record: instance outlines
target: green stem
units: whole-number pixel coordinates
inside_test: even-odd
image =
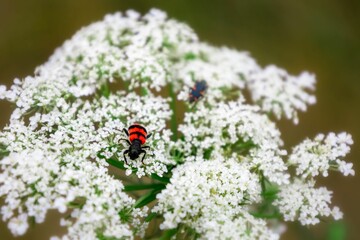
[[[176,141],[178,139],[177,132],[177,121],[176,116],[177,118],[176,103],[176,95],[173,88],[173,84],[171,82],[169,85],[169,92],[171,99],[170,106],[172,110],[173,113],[171,117],[171,129],[173,134],[172,139],[174,141]]]
[[[152,212],[145,218],[145,222],[150,222],[152,219],[157,217],[159,215],[157,213],[153,212]]]
[[[160,238],[157,239],[160,240],[170,240],[175,234],[176,236],[176,234],[178,230],[176,229],[168,229],[170,230],[165,230]]]
[[[4,150],[1,149],[0,152],[0,157],[5,157],[9,155],[10,153],[10,151]]]
[[[261,179],[260,177],[261,184],[262,192],[266,192],[266,188],[265,179],[264,175],[261,173]]]

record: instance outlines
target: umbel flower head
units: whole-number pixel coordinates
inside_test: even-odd
[[[304,225],[316,224],[324,217],[342,218],[342,214],[338,207],[331,206],[331,191],[317,185],[315,178],[321,175],[325,177],[333,170],[346,175],[355,175],[351,164],[344,160],[353,142],[348,133],[319,134],[314,140],[307,139],[293,148],[292,152],[288,155],[275,120],[284,117],[298,123],[298,111],[304,111],[316,101],[314,94],[315,76],[307,71],[294,76],[274,65],[262,67],[247,53],[224,47],[216,47],[200,41],[193,30],[187,25],[168,18],[164,12],[154,9],[143,16],[134,11],[109,15],[102,20],[82,29],[55,51],[48,61],[36,69],[33,76],[15,80],[11,87],[0,86],[0,98],[11,102],[15,107],[8,124],[0,134],[0,196],[4,199],[0,214],[14,236],[25,234],[32,222],[43,223],[49,210],[57,210],[62,216],[58,224],[68,229],[66,234],[51,239],[124,239],[166,237],[177,237],[203,239],[280,239],[282,231],[278,228],[288,221],[298,221]],[[144,128],[150,137],[137,144],[138,158],[125,160],[128,148],[134,148],[135,139],[141,139],[141,131],[127,136],[124,130],[136,123]],[[249,93],[250,99],[245,99],[244,91]],[[189,100],[189,93],[198,95]]]

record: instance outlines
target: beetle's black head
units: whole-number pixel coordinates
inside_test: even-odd
[[[138,158],[140,154],[142,149],[141,148],[141,142],[139,140],[135,139],[132,143],[129,149],[129,156],[131,160],[134,160]]]

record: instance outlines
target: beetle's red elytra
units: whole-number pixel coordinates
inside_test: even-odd
[[[143,149],[151,148],[148,146],[142,146],[151,135],[152,134],[147,134],[147,130],[142,125],[135,123],[134,123],[127,129],[123,129],[128,138],[129,139],[122,139],[120,140],[125,140],[129,145],[129,149],[125,150],[123,154],[125,163],[128,164],[126,156],[127,153],[131,160],[134,160],[138,158],[141,153],[145,153],[144,154],[141,161],[144,165],[144,160],[146,155],[146,151]]]
[[[132,143],[135,139],[139,139],[140,140],[142,145],[145,144],[147,136],[147,131],[144,127],[139,124],[132,124],[128,129],[129,137],[129,141]]]

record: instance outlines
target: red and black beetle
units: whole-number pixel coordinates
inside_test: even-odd
[[[143,159],[144,160],[146,153],[145,148],[151,148],[148,146],[143,146],[146,142],[146,140],[153,134],[147,134],[147,130],[142,126],[140,124],[134,123],[127,129],[124,128],[123,130],[128,137],[128,139],[121,139],[124,140],[129,144],[129,148],[123,152],[124,159],[126,164],[128,164],[126,157],[127,153],[132,161],[138,158],[141,153],[145,153],[144,154],[141,161],[144,165]]]
[[[207,84],[205,80],[201,80],[203,81],[199,81],[195,82],[195,86],[190,89],[189,98],[189,102],[192,103],[198,101],[204,94],[207,88]]]

